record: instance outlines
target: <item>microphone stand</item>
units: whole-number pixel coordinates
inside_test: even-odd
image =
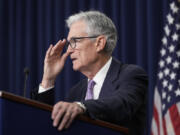
[[[26,97],[26,87],[27,79],[29,74],[29,70],[26,66],[26,68],[24,68],[25,77],[24,81],[24,85],[23,96]]]

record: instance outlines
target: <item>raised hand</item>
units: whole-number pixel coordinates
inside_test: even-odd
[[[53,86],[55,82],[55,80],[57,76],[62,70],[64,66],[65,62],[67,58],[70,53],[68,52],[64,52],[66,53],[62,54],[63,49],[65,45],[66,40],[64,38],[63,40],[59,40],[54,47],[52,44],[51,44],[46,53],[46,55],[44,61],[44,72],[42,81],[41,85],[45,88],[47,88]]]

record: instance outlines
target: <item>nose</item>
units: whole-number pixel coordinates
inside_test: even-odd
[[[73,47],[72,49],[70,45],[68,45],[67,50],[67,52],[73,53],[74,51]]]

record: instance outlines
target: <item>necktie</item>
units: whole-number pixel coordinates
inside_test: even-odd
[[[93,99],[93,90],[95,83],[93,80],[89,80],[88,82],[88,86],[86,95],[85,100],[92,99]]]

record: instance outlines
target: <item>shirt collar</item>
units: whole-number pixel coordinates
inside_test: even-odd
[[[110,57],[110,58],[106,63],[96,74],[93,79],[96,83],[96,85],[102,85],[106,76],[107,73],[112,61],[112,57]]]

